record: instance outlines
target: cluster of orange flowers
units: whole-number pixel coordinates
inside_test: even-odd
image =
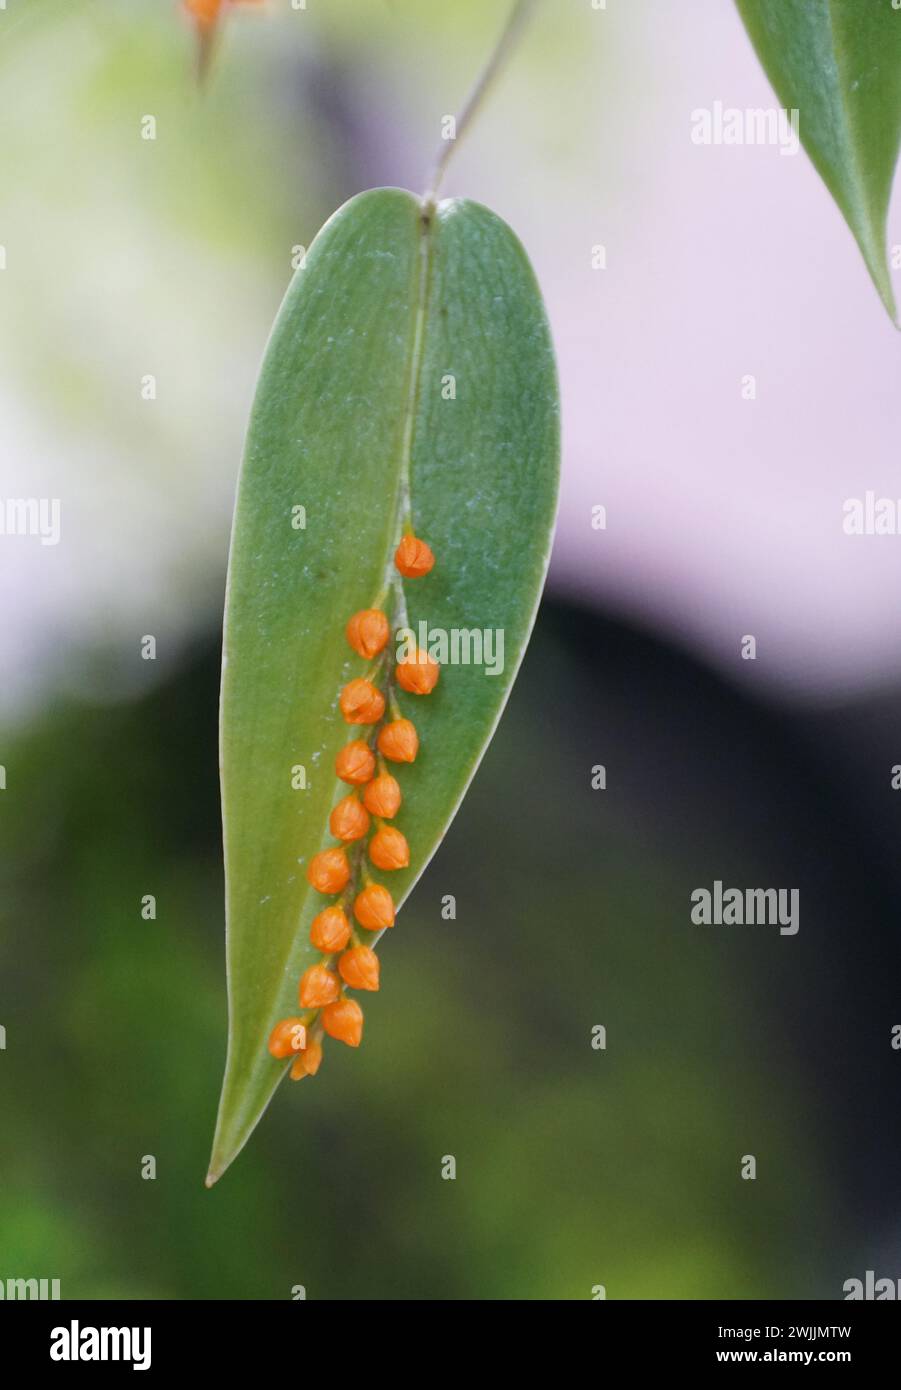
[[[384,763],[413,763],[420,743],[412,721],[399,716],[385,721],[386,697],[373,678],[353,678],[341,691],[339,705],[346,723],[371,727],[369,737],[353,739],[340,750],[335,763],[336,776],[355,789],[334,805],[328,827],[339,844],[314,855],[307,868],[307,879],[318,893],[341,896],[339,902],[320,911],[311,924],[310,940],[323,957],[306,969],[298,985],[300,1007],[320,1014],[321,1030],[355,1048],[362,1039],[363,1013],[357,1001],[346,997],[344,987],[372,991],[379,989],[379,961],[373,949],[362,942],[346,911],[352,897],[353,918],[366,932],[377,932],[395,925],[395,905],[388,888],[372,880],[360,854],[363,887],[354,895],[353,874],[346,847],[363,841],[376,821],[367,846],[369,860],[378,870],[391,871],[408,867],[410,856],[406,836],[389,822],[396,816],[402,801],[401,787]],[[317,1073],[323,1052],[319,1038],[311,1036],[305,1016],[280,1019],[269,1037],[269,1052],[278,1059],[295,1058],[290,1074],[294,1080]],[[390,628],[386,613],[374,608],[359,611],[350,618],[345,631],[350,647],[369,662],[379,657],[389,644]],[[441,669],[429,655],[419,649],[393,665],[394,679],[405,692],[421,695],[434,691]],[[395,565],[403,578],[421,578],[433,569],[435,558],[426,542],[407,534],[395,552]]]

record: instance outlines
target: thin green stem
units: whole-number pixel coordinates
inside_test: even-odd
[[[442,141],[436,157],[423,201],[426,216],[431,214],[449,161],[454,150],[466,133],[479,111],[494,80],[508,59],[538,0],[514,0],[508,19],[486,64],[471,90],[456,123],[454,138]]]
[[[411,459],[414,429],[420,390],[420,381],[429,293],[431,253],[430,217],[422,216],[420,227],[418,279],[416,310],[401,443],[400,474],[397,501],[393,550],[399,544],[405,528],[412,525],[411,480]],[[389,584],[394,575],[392,550],[385,581]]]

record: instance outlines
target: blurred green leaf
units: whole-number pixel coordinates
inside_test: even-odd
[[[372,604],[389,581],[397,592],[385,605],[396,621],[438,632],[489,630],[503,634],[502,669],[449,662],[429,697],[399,697],[403,714],[414,718],[422,744],[417,762],[397,773],[405,798],[397,823],[410,840],[411,866],[391,875],[391,894],[401,903],[437,848],[497,723],[528,639],[549,557],[558,473],[558,398],[553,352],[539,291],[524,252],[507,226],[483,206],[450,199],[424,218],[420,200],[402,190],[382,189],[359,195],[335,214],[316,239],[285,298],[263,365],[249,432],[233,530],[224,639],[221,739],[230,1028],[225,1078],[208,1182],[220,1176],[250,1135],[286,1069],[266,1052],[267,1035],[278,1018],[297,1013],[296,984],[305,966],[320,958],[307,939],[311,919],[326,901],[308,886],[305,870],[312,855],[328,844],[328,812],[348,790],[334,775],[334,756],[352,736],[337,707],[340,687],[366,669],[344,641],[349,615]],[[409,498],[415,532],[432,544],[438,563],[430,576],[399,585],[392,561]],[[306,768],[306,788],[293,789],[292,768]]]
[[[737,0],[738,8],[761,61],[784,108],[799,110],[799,137],[853,231],[874,282],[893,320],[896,314],[894,295],[885,255],[885,224],[901,134],[901,12],[888,0]]]

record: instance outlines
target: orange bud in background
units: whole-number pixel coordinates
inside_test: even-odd
[[[397,681],[406,692],[420,695],[430,694],[437,684],[440,673],[440,665],[424,651],[418,649],[414,655],[406,657],[397,664],[396,673]]]
[[[184,0],[184,8],[194,21],[199,42],[197,60],[198,78],[202,81],[206,75],[211,59],[218,23],[225,6],[225,0]],[[261,3],[261,0],[231,0],[235,4]]]
[[[330,907],[317,915],[311,924],[310,939],[314,947],[327,955],[343,950],[349,940],[351,932],[350,922],[342,908]]]
[[[421,577],[429,573],[435,564],[435,556],[427,544],[414,536],[404,536],[395,553],[395,564],[401,575],[410,578]]]
[[[295,1054],[307,1045],[306,1027],[303,1018],[289,1017],[279,1021],[272,1030],[268,1042],[268,1049],[272,1056],[278,1059],[284,1059]]]
[[[395,912],[392,896],[382,885],[370,884],[357,895],[354,904],[354,913],[360,925],[369,930],[381,930],[394,926]]]
[[[366,786],[363,795],[363,803],[370,813],[380,818],[391,819],[397,812],[403,799],[398,781],[390,774],[386,773],[378,776]]]
[[[308,1075],[313,1076],[317,1073],[322,1060],[322,1046],[318,1041],[310,1040],[305,1050],[297,1056],[290,1070],[290,1076],[292,1080],[298,1080]]]
[[[363,1012],[356,1000],[343,999],[330,1005],[323,1010],[322,1021],[325,1031],[332,1037],[352,1047],[358,1047],[362,1038],[363,1022]]]
[[[383,650],[389,640],[390,630],[386,615],[378,609],[365,609],[354,614],[346,625],[345,633],[348,643],[361,656],[369,661]]]
[[[195,20],[200,27],[208,28],[214,25],[225,3],[225,0],[184,0],[185,9]],[[232,0],[232,3],[259,3],[261,0]]]
[[[348,795],[341,799],[332,810],[329,821],[330,832],[338,839],[348,842],[352,842],[365,836],[369,829],[370,817],[355,795]]]
[[[184,0],[185,8],[190,15],[194,18],[198,25],[204,28],[212,27],[217,19],[223,0]]]
[[[342,715],[348,724],[373,724],[378,722],[384,713],[385,705],[384,695],[366,678],[356,678],[348,683],[341,692],[339,703]]]
[[[316,891],[326,894],[333,894],[341,892],[350,880],[350,867],[344,850],[340,848],[332,848],[314,855],[307,868],[307,878]]]
[[[336,974],[323,965],[317,964],[307,968],[300,980],[298,990],[299,1001],[302,1008],[318,1008],[333,1002],[338,996],[340,987]]]
[[[380,752],[390,761],[409,763],[414,762],[418,752],[419,742],[415,727],[410,720],[401,718],[388,723],[379,732],[377,743]]]
[[[409,847],[405,836],[393,826],[384,826],[378,830],[369,843],[369,857],[375,866],[383,870],[395,870],[407,867],[409,863]]]
[[[353,785],[362,785],[370,781],[375,771],[375,755],[364,740],[358,739],[349,743],[338,753],[335,763],[335,772],[340,779]]]
[[[376,954],[371,948],[364,946],[357,946],[345,952],[340,958],[338,964],[341,975],[346,984],[353,988],[376,992],[379,988],[379,960]]]

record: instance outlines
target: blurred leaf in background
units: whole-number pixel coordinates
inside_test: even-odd
[[[901,136],[901,26],[896,5],[862,0],[737,0],[739,9],[759,57],[786,111],[795,111],[802,142],[845,217],[857,241],[875,285],[893,321],[896,315],[894,292],[886,256],[886,221]]]

